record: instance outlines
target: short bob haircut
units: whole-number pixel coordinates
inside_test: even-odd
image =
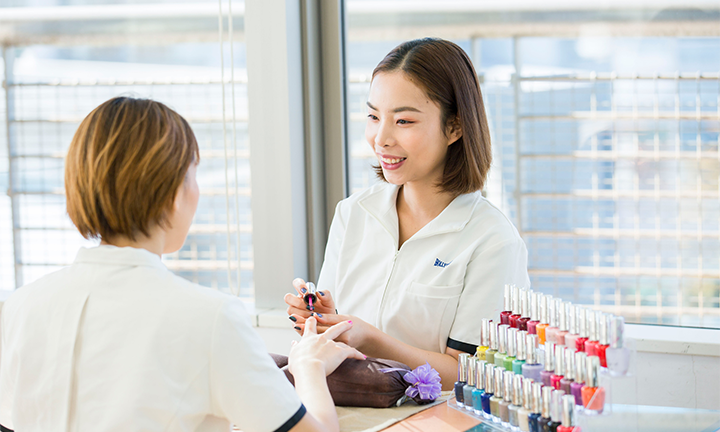
[[[98,238],[109,240],[121,236],[136,240],[139,234],[149,237],[150,229],[157,225],[168,226],[168,217],[177,192],[181,186],[191,163],[199,161],[199,150],[195,136],[186,120],[164,104],[151,100],[126,97],[116,97],[105,102],[95,109],[82,121],[71,142],[66,160],[65,173],[65,185],[68,215],[85,239]]]
[[[377,74],[400,71],[415,84],[425,91],[426,95],[440,107],[442,124],[448,126],[454,122],[461,128],[462,138],[449,146],[442,179],[437,186],[442,190],[456,195],[473,192],[482,189],[492,161],[491,145],[488,125],[478,79],[471,61],[465,52],[457,45],[449,41],[435,38],[424,38],[406,42],[396,47],[377,65],[372,74],[373,79]],[[379,179],[385,180],[381,166],[374,166]]]

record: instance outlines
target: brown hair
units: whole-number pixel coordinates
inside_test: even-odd
[[[423,89],[428,97],[441,107],[441,121],[444,126],[456,121],[462,132],[462,137],[448,148],[442,180],[438,185],[441,190],[455,194],[462,194],[477,191],[483,187],[492,159],[489,130],[477,75],[471,61],[465,52],[457,45],[449,41],[435,38],[424,38],[406,42],[396,47],[377,65],[372,74],[373,78],[379,73],[401,71],[412,81]],[[385,181],[381,166],[374,166],[378,177]]]
[[[117,97],[105,102],[92,111],[81,123],[73,138],[66,158],[65,181],[68,214],[83,237],[110,239],[122,235],[134,241],[139,233],[149,237],[149,229],[157,224],[164,226],[168,223],[167,216],[191,163],[199,160],[199,150],[195,136],[186,120],[164,104],[150,100],[125,97]]]

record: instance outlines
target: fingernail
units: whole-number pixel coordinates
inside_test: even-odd
[[[322,291],[318,291],[318,292],[321,296],[325,296],[325,295]]]
[[[297,320],[294,316],[290,316],[288,317],[291,321],[296,322]]]
[[[309,305],[306,305],[306,309],[309,311],[311,311],[312,310]]]
[[[301,331],[301,328],[297,326],[295,326],[294,329],[299,331],[300,329]]]
[[[347,322],[350,324],[352,324],[352,321],[350,320]]]
[[[301,288],[301,291],[304,295],[307,291],[306,288]]]
[[[316,316],[320,318],[324,317],[323,316],[322,314],[316,313],[315,314]]]
[[[367,356],[365,355],[363,355],[364,359],[367,359]]]

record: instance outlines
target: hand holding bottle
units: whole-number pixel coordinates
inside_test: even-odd
[[[297,318],[308,318],[312,312],[322,314],[326,314],[336,313],[336,307],[334,301],[330,292],[326,290],[322,291],[317,291],[313,297],[312,309],[304,299],[308,291],[308,284],[302,278],[296,278],[293,282],[293,286],[299,294],[293,295],[289,293],[285,295],[284,300],[288,307],[287,312],[291,321],[297,322]]]

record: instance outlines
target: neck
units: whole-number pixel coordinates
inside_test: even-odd
[[[110,245],[118,247],[130,247],[140,249],[145,249],[159,256],[161,256],[163,252],[165,243],[165,234],[163,230],[158,229],[150,230],[150,236],[146,236],[140,235],[134,240],[124,236],[116,236],[109,240],[101,239],[101,245]]]
[[[412,214],[420,217],[433,219],[437,216],[452,202],[457,195],[442,191],[433,185],[420,185],[413,183],[407,183],[402,185],[398,195],[398,207],[402,206],[407,211]]]

